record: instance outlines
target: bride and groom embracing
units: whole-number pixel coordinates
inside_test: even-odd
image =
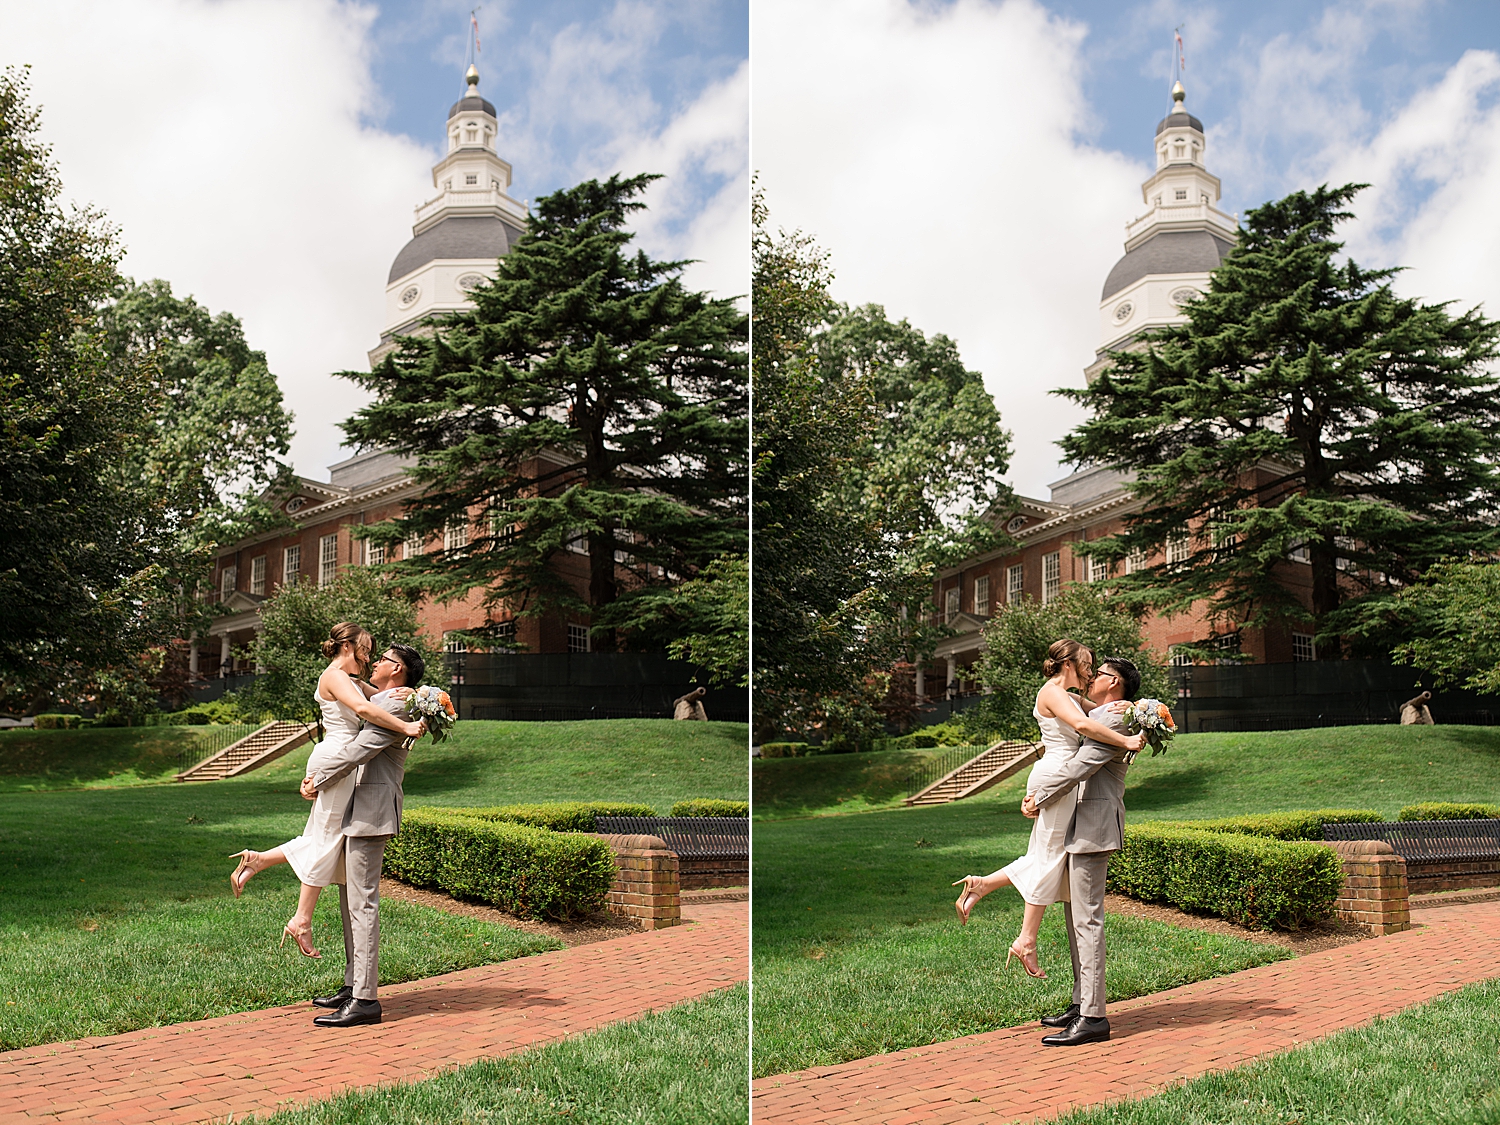
[[[284,929],[282,943],[290,936],[306,957],[322,957],[311,941],[311,921],[322,887],[339,883],[346,963],[343,987],[330,996],[313,998],[313,1005],[334,1010],[313,1020],[319,1026],[339,1027],[381,1022],[378,998],[379,888],[385,845],[400,827],[405,763],[411,741],[426,732],[424,722],[409,722],[397,715],[426,671],[422,656],[408,645],[392,644],[372,665],[373,637],[358,625],[344,621],[334,626],[320,650],[331,661],[319,678],[314,698],[320,710],[325,737],[310,754],[300,792],[313,803],[304,833],[268,853],[244,849],[230,883],[237,898],[252,875],[282,862],[290,864],[302,884],[297,910]],[[368,666],[368,683],[359,678]]]
[[[1015,886],[1025,902],[1022,930],[1006,957],[1017,956],[1029,976],[1045,977],[1036,958],[1037,936],[1047,904],[1063,902],[1074,977],[1072,1004],[1065,1012],[1041,1019],[1042,1024],[1059,1030],[1041,1040],[1046,1046],[1070,1046],[1110,1039],[1105,1009],[1104,897],[1108,858],[1123,846],[1125,777],[1130,761],[1146,742],[1145,735],[1125,733],[1125,713],[1140,687],[1140,672],[1130,660],[1105,658],[1095,670],[1093,652],[1076,641],[1064,639],[1052,643],[1042,669],[1048,680],[1039,692],[1033,713],[1039,724],[1045,752],[1030,774],[1021,812],[1034,820],[1026,855],[988,876],[965,876],[956,908],[962,923],[982,896],[1007,885]]]

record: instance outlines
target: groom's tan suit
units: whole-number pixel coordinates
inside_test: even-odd
[[[1051,779],[1032,794],[1038,808],[1054,802],[1076,786],[1079,790],[1076,810],[1064,842],[1069,856],[1069,880],[1072,900],[1064,903],[1074,977],[1073,1001],[1085,1017],[1096,1019],[1105,1016],[1105,943],[1103,930],[1105,886],[1109,856],[1123,847],[1125,779],[1129,764],[1122,751],[1085,738],[1077,751]],[[1125,733],[1123,716],[1112,711],[1107,703],[1089,712],[1089,717],[1121,733]]]
[[[330,754],[324,768],[312,776],[314,787],[320,790],[357,769],[354,789],[344,820],[346,883],[339,888],[346,954],[345,985],[351,987],[356,1000],[377,999],[379,930],[379,886],[386,843],[399,830],[403,797],[404,765],[408,755],[403,735],[369,723],[354,740]],[[392,714],[402,714],[405,702],[381,691],[369,700]]]

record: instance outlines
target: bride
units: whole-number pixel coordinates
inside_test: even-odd
[[[966,923],[975,904],[988,893],[1009,885],[1017,889],[1025,903],[1021,933],[1010,947],[1006,964],[1016,956],[1029,976],[1046,977],[1037,962],[1037,936],[1047,904],[1070,899],[1065,844],[1077,799],[1077,789],[1040,811],[1033,823],[1027,853],[1004,868],[985,876],[968,875],[959,880],[965,886],[955,905],[961,923]],[[1042,671],[1049,678],[1038,693],[1033,713],[1041,730],[1044,753],[1028,777],[1028,795],[1073,756],[1084,737],[1126,751],[1139,750],[1145,741],[1144,735],[1125,736],[1086,715],[1092,704],[1086,695],[1094,680],[1092,651],[1072,639],[1062,639],[1051,644]],[[1082,701],[1069,690],[1076,689],[1083,697]]]
[[[318,792],[303,833],[272,851],[262,853],[247,849],[233,855],[241,861],[230,879],[237,899],[252,875],[283,862],[289,863],[302,884],[296,913],[283,929],[282,945],[290,936],[304,955],[315,958],[322,956],[311,944],[311,920],[322,887],[345,881],[343,819],[353,792],[357,773],[351,772]],[[314,697],[320,709],[325,736],[309,757],[306,774],[313,775],[323,756],[353,740],[359,734],[362,720],[410,737],[419,737],[426,728],[420,723],[408,723],[368,700],[378,689],[355,678],[368,666],[373,650],[373,637],[361,627],[348,621],[335,625],[320,650],[331,661],[318,680]],[[392,696],[410,695],[410,687],[389,689]]]

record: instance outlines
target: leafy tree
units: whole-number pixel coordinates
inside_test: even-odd
[[[321,715],[313,699],[314,686],[328,662],[318,648],[338,621],[355,621],[374,636],[376,656],[392,643],[405,643],[420,651],[428,665],[427,682],[438,682],[443,675],[442,652],[426,635],[419,632],[414,602],[368,568],[351,568],[342,572],[326,587],[313,584],[281,585],[261,606],[262,629],[250,651],[263,672],[236,696],[243,712],[311,722]]]
[[[1008,460],[1010,443],[978,374],[964,369],[954,344],[942,335],[929,339],[906,322],[892,323],[877,305],[851,311],[831,300],[828,258],[805,234],[770,234],[765,200],[755,196],[753,237],[754,443],[755,722],[762,740],[785,728],[819,732],[840,745],[866,745],[880,729],[886,670],[898,661],[927,657],[941,632],[923,624],[934,569],[952,556],[995,545],[996,537],[979,519],[986,507],[1008,494],[998,479]]]
[[[629,601],[630,616],[616,618],[619,627],[627,630],[636,638],[657,638],[670,656],[697,664],[709,672],[710,683],[749,686],[749,559],[745,554],[723,556],[710,562],[697,576],[676,586],[652,589]]]
[[[1036,695],[1046,680],[1041,669],[1050,644],[1067,636],[1092,649],[1097,663],[1113,656],[1132,660],[1142,672],[1141,696],[1168,700],[1169,682],[1159,657],[1146,646],[1139,621],[1099,584],[1072,584],[1048,604],[1029,599],[1003,607],[985,628],[986,649],[976,674],[988,691],[977,706],[963,712],[964,724],[977,733],[998,733],[1003,737],[1034,738],[1039,734],[1033,711]]]
[[[159,391],[149,439],[136,448],[130,472],[137,473],[144,486],[163,497],[177,523],[192,542],[210,544],[231,541],[267,528],[277,517],[259,497],[291,474],[291,468],[277,459],[289,451],[292,419],[263,352],[249,348],[240,321],[226,311],[214,315],[191,298],[175,298],[167,281],[155,280],[124,287],[101,313],[107,347],[114,362],[128,366],[147,359],[155,369]]]
[[[145,436],[160,394],[145,361],[112,362],[95,312],[116,287],[120,249],[114,232],[97,212],[60,207],[61,180],[47,148],[36,139],[40,112],[28,105],[25,72],[9,68],[0,77],[0,526],[0,693],[7,708],[23,709],[109,665],[124,666],[169,635],[174,609],[163,582],[181,571],[181,560],[158,501],[123,467]]]
[[[1394,648],[1392,656],[1434,676],[1439,684],[1456,683],[1463,687],[1488,694],[1500,692],[1500,600],[1500,562],[1491,560],[1466,562],[1448,561],[1430,568],[1422,581],[1399,592],[1392,608],[1410,639]]]
[[[479,590],[484,607],[534,615],[550,609],[592,611],[599,647],[612,648],[611,631],[631,617],[629,602],[695,575],[717,557],[746,551],[746,319],[731,302],[686,290],[679,279],[685,262],[654,262],[644,252],[628,253],[627,216],[645,206],[635,199],[656,176],[588,182],[540,199],[527,234],[499,263],[496,280],[470,292],[476,308],[430,325],[430,334],[406,337],[375,371],[342,373],[374,393],[377,400],[343,425],[353,443],[386,447],[417,458],[413,475],[424,489],[400,518],[368,529],[372,540],[394,543],[411,534],[440,539],[446,526],[474,522],[465,544],[402,560],[390,569],[398,587],[448,601]],[[552,561],[572,543],[585,544],[590,568],[587,594],[579,593]]]
[[[1188,324],[1158,332],[1142,351],[1115,353],[1111,365],[1088,389],[1062,391],[1094,414],[1060,443],[1072,462],[1116,465],[1136,474],[1132,489],[1145,505],[1123,534],[1079,548],[1116,561],[1135,549],[1149,553],[1192,528],[1187,564],[1158,562],[1118,580],[1130,607],[1172,613],[1198,606],[1229,627],[1311,619],[1326,649],[1336,652],[1341,635],[1378,643],[1379,605],[1442,558],[1495,547],[1500,414],[1491,362],[1496,358],[1500,327],[1473,310],[1462,314],[1397,296],[1388,284],[1395,270],[1367,270],[1340,255],[1333,233],[1361,184],[1299,192],[1251,211],[1239,245],[1214,272],[1207,294],[1187,306]],[[1301,547],[1311,556],[1311,599],[1306,608],[1286,582],[1288,553]]]

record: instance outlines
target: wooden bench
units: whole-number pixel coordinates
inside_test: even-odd
[[[1480,820],[1451,820],[1334,824],[1324,825],[1324,839],[1329,842],[1378,840],[1388,844],[1405,862],[1407,884],[1412,894],[1474,887],[1500,885],[1500,819]]]
[[[661,839],[678,858],[680,886],[684,890],[711,887],[747,885],[749,878],[749,818],[721,817],[617,817],[601,816],[596,818],[595,830],[599,833],[649,835]]]

